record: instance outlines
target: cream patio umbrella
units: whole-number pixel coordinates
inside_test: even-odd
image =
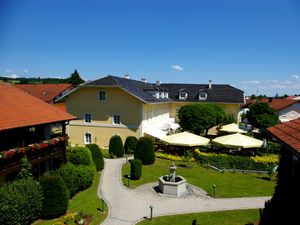
[[[190,146],[188,147],[197,146],[206,146],[209,144],[210,140],[210,139],[197,135],[187,132],[180,132],[182,133],[178,133],[167,136],[160,139],[160,140],[169,144],[169,145],[184,146]]]
[[[221,127],[220,131],[222,131],[230,133],[247,133],[247,131],[245,131],[239,128],[237,124],[235,123],[230,123],[232,124],[228,124]]]
[[[212,142],[228,147],[247,148],[253,148],[260,147],[263,145],[263,141],[257,139],[244,135],[237,133],[234,134],[226,135],[219,137],[213,139]]]

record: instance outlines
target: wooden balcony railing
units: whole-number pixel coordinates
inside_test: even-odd
[[[43,142],[31,144],[25,147],[17,148],[13,148],[5,151],[1,151],[0,154],[0,170],[6,169],[12,167],[18,166],[20,163],[20,159],[25,156],[26,156],[29,161],[37,161],[36,159],[44,158],[45,157],[51,155],[64,154],[67,138],[67,136],[62,136],[60,137],[59,137],[48,140],[43,141]]]

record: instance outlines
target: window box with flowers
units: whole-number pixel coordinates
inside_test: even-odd
[[[9,164],[15,164],[19,163],[20,158],[21,158],[25,155],[30,159],[36,156],[45,155],[50,153],[56,150],[59,150],[59,148],[65,145],[65,141],[66,141],[68,137],[66,136],[61,136],[38,143],[34,143],[29,145],[25,147],[18,148],[14,148],[4,151],[0,152],[0,166],[2,167]]]

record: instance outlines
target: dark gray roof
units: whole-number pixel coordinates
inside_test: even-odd
[[[151,103],[166,102],[175,101],[198,102],[212,102],[235,103],[244,103],[244,98],[243,91],[240,90],[229,85],[217,84],[213,84],[211,89],[208,88],[208,84],[167,84],[161,84],[158,86],[154,84],[150,83],[146,83],[142,81],[133,80],[109,75],[109,76],[87,83],[82,86],[94,85],[98,86],[114,86],[122,88],[133,95],[146,102]],[[169,95],[169,99],[158,99],[146,92],[148,91],[168,91]],[[181,91],[184,90],[189,94],[186,100],[179,100],[179,91]],[[199,92],[207,92],[207,101],[199,100],[199,99]]]
[[[168,91],[164,88],[159,86],[156,86],[155,84],[129,79],[123,78],[109,75],[109,76],[90,82],[85,84],[84,86],[94,85],[105,86],[114,86],[119,87],[124,89],[128,92],[142,100],[149,103],[163,102],[167,102],[172,101],[172,100],[168,98],[166,99],[158,99],[154,97],[145,91]]]
[[[161,86],[167,89],[169,93],[169,97],[174,101],[193,102],[203,102],[203,100],[199,100],[199,92],[206,92],[207,94],[207,100],[204,102],[235,103],[243,103],[244,101],[244,92],[240,90],[229,85],[223,84],[213,84],[211,89],[209,89],[208,84],[177,84],[169,83],[171,84],[165,83],[167,84],[161,84]],[[186,91],[188,95],[186,100],[180,100],[179,97],[179,92],[180,90],[184,90]]]

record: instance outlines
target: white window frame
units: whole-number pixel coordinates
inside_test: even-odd
[[[106,91],[102,90],[101,89],[98,93],[98,94],[99,101],[103,101],[102,102],[107,100]]]
[[[85,132],[84,135],[84,144],[91,144],[92,142],[92,134],[89,132]],[[87,135],[90,135],[90,140],[88,140]]]
[[[121,125],[121,115],[119,113],[115,113],[114,115],[113,113],[112,120],[113,125]],[[118,116],[118,121],[116,121],[120,123],[116,123],[115,117],[116,119]]]
[[[91,113],[85,113],[84,116],[84,123],[91,123],[92,121],[92,117]],[[89,117],[89,122],[87,119]],[[88,116],[88,115],[89,115],[90,116]]]
[[[199,100],[207,100],[207,93],[205,92],[199,92]]]
[[[180,100],[184,100],[187,99],[188,93],[184,91],[180,91],[182,92],[179,92],[179,98]],[[183,95],[184,95],[184,96],[183,97]]]

